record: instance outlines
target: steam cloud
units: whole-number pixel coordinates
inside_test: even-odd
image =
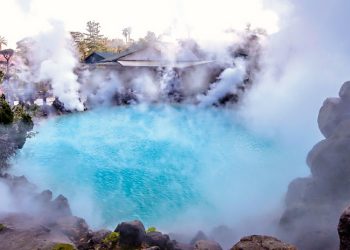
[[[291,148],[298,144],[298,151],[302,156],[321,137],[315,122],[319,106],[326,97],[335,95],[341,83],[348,79],[348,57],[350,50],[350,38],[348,34],[347,19],[350,2],[345,0],[337,0],[332,2],[306,1],[297,0],[292,2],[287,0],[279,1],[270,0],[264,2],[280,15],[280,32],[270,35],[267,48],[262,59],[261,73],[255,77],[255,83],[244,99],[244,103],[241,107],[240,115],[253,130],[265,135],[279,137]],[[40,35],[35,39],[39,53],[32,56],[37,60],[35,64],[37,68],[31,76],[25,75],[26,79],[33,79],[32,82],[44,80],[50,81],[54,95],[58,96],[68,109],[77,110],[83,110],[83,102],[89,100],[92,106],[103,103],[112,98],[111,93],[115,91],[119,93],[127,93],[128,86],[123,85],[124,81],[123,76],[116,74],[95,74],[89,71],[84,71],[79,77],[74,73],[77,63],[62,24],[55,23],[55,32]],[[203,94],[204,85],[194,87],[182,86],[204,105],[211,105],[223,96],[223,93],[232,92],[243,79],[248,69],[247,65],[239,66],[241,62],[234,60],[236,67],[226,66],[220,76],[207,93]],[[153,76],[143,74],[130,81],[139,100],[150,102],[157,100],[164,94],[165,87],[158,81],[153,81]],[[311,196],[316,200],[320,200],[325,196],[322,192],[324,183],[320,183],[320,189],[315,189]],[[294,189],[304,188],[305,181],[295,181],[290,185]],[[334,223],[327,224],[327,220],[319,221],[326,229],[334,230]],[[232,58],[221,50],[216,53],[216,57],[223,58],[229,57],[232,64]],[[299,221],[298,227],[302,227],[310,221],[314,222],[314,218],[308,217],[303,222]],[[207,78],[204,72],[196,72],[195,78]],[[340,193],[332,193],[334,198],[343,201]],[[208,46],[206,51],[208,55],[217,46]],[[196,79],[195,85],[203,79]],[[222,60],[223,66],[228,61]],[[292,199],[289,193],[288,200]],[[333,207],[326,210],[332,211]],[[336,187],[331,184],[330,188]]]

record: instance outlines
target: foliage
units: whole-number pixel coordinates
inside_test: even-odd
[[[70,244],[62,243],[58,243],[54,245],[52,249],[53,250],[72,250],[76,249]]]
[[[0,70],[0,85],[3,81],[5,76],[5,73],[4,72]]]
[[[150,227],[145,231],[148,233],[153,232],[157,232],[157,229],[154,227]]]
[[[115,245],[119,240],[120,236],[119,232],[111,232],[110,234],[105,237],[102,241],[104,244],[109,245]]]
[[[21,121],[26,124],[32,124],[33,122],[31,117],[26,111],[23,105],[20,104],[13,107],[12,111],[14,115],[14,119],[12,119],[16,122]]]
[[[5,95],[1,95],[3,96],[0,96],[0,126],[1,124],[6,125],[11,124],[14,120],[14,114],[11,109],[10,105],[8,104],[6,100]]]
[[[99,23],[94,21],[89,21],[88,23],[87,21],[87,25],[86,29],[87,33],[83,34],[85,35],[84,43],[85,42],[87,48],[88,54],[89,54],[95,51],[104,51],[107,49],[106,48],[103,42],[104,38],[103,35],[99,34],[102,32],[100,30],[101,28]]]
[[[2,45],[6,45],[5,46],[7,45],[7,41],[4,37],[0,36],[0,51],[2,49]]]
[[[85,35],[83,33],[79,32],[73,32],[69,33],[71,34],[73,41],[77,49],[80,56],[80,59],[84,59],[88,54],[88,49],[87,45],[85,41]]]
[[[0,225],[0,232],[4,230],[5,229],[6,229],[5,225],[1,224]]]

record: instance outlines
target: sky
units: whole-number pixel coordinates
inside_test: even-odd
[[[170,33],[172,37],[181,38],[188,37],[205,40],[224,39],[224,31],[230,28],[243,29],[247,23],[251,23],[253,27],[263,27],[271,33],[278,31],[278,16],[271,10],[265,7],[262,0],[179,0],[98,0],[0,0],[0,7],[7,10],[0,13],[0,35],[7,38],[10,47],[14,47],[16,42],[26,36],[31,36],[46,30],[50,28],[49,21],[55,19],[63,22],[67,31],[84,31],[88,20],[93,20],[101,23],[102,33],[110,38],[123,38],[121,30],[126,27],[132,27],[132,38],[137,39],[145,35],[149,29],[157,34]]]

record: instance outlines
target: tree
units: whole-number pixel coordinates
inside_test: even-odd
[[[94,21],[91,21],[87,22],[87,29],[86,27],[87,33],[83,34],[87,37],[83,40],[86,44],[88,51],[88,53],[91,53],[95,51],[102,50],[106,50],[106,48],[103,43],[103,35],[100,34],[101,31],[100,30],[101,28],[99,23]]]
[[[0,98],[0,125],[7,125],[12,123],[14,119],[14,114],[11,109],[10,105],[8,104],[6,100],[5,95],[1,95]]]
[[[6,75],[10,74],[9,73],[10,60],[12,57],[14,53],[14,50],[10,49],[7,49],[0,51],[0,54],[3,55],[4,59],[5,57],[7,67],[6,71]]]
[[[7,41],[4,37],[0,36],[0,51],[2,49],[2,45],[8,46],[7,45]]]
[[[125,37],[125,41],[126,43],[130,42],[131,28],[132,27],[126,27],[128,28],[124,28],[122,31],[123,36]]]
[[[148,31],[144,39],[146,40],[144,41],[150,42],[154,42],[158,40],[158,39],[155,33],[150,31]]]
[[[89,50],[85,41],[85,36],[83,33],[79,32],[70,32],[71,35],[75,46],[76,47],[81,59],[84,59],[88,54]]]

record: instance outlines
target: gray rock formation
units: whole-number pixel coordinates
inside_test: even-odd
[[[338,248],[338,238],[336,230],[339,217],[344,209],[350,202],[350,90],[350,82],[346,82],[340,90],[338,98],[328,98],[323,104],[318,117],[318,125],[325,139],[315,145],[309,153],[307,159],[307,163],[310,168],[312,175],[309,177],[296,179],[290,183],[286,197],[286,209],[281,219],[280,224],[288,237],[292,237],[294,242],[302,249],[325,249],[325,250]]]
[[[243,237],[240,241],[231,248],[231,250],[296,250],[298,249],[294,246],[290,244],[285,243],[281,241],[276,238],[268,236],[253,235],[251,236]]]

